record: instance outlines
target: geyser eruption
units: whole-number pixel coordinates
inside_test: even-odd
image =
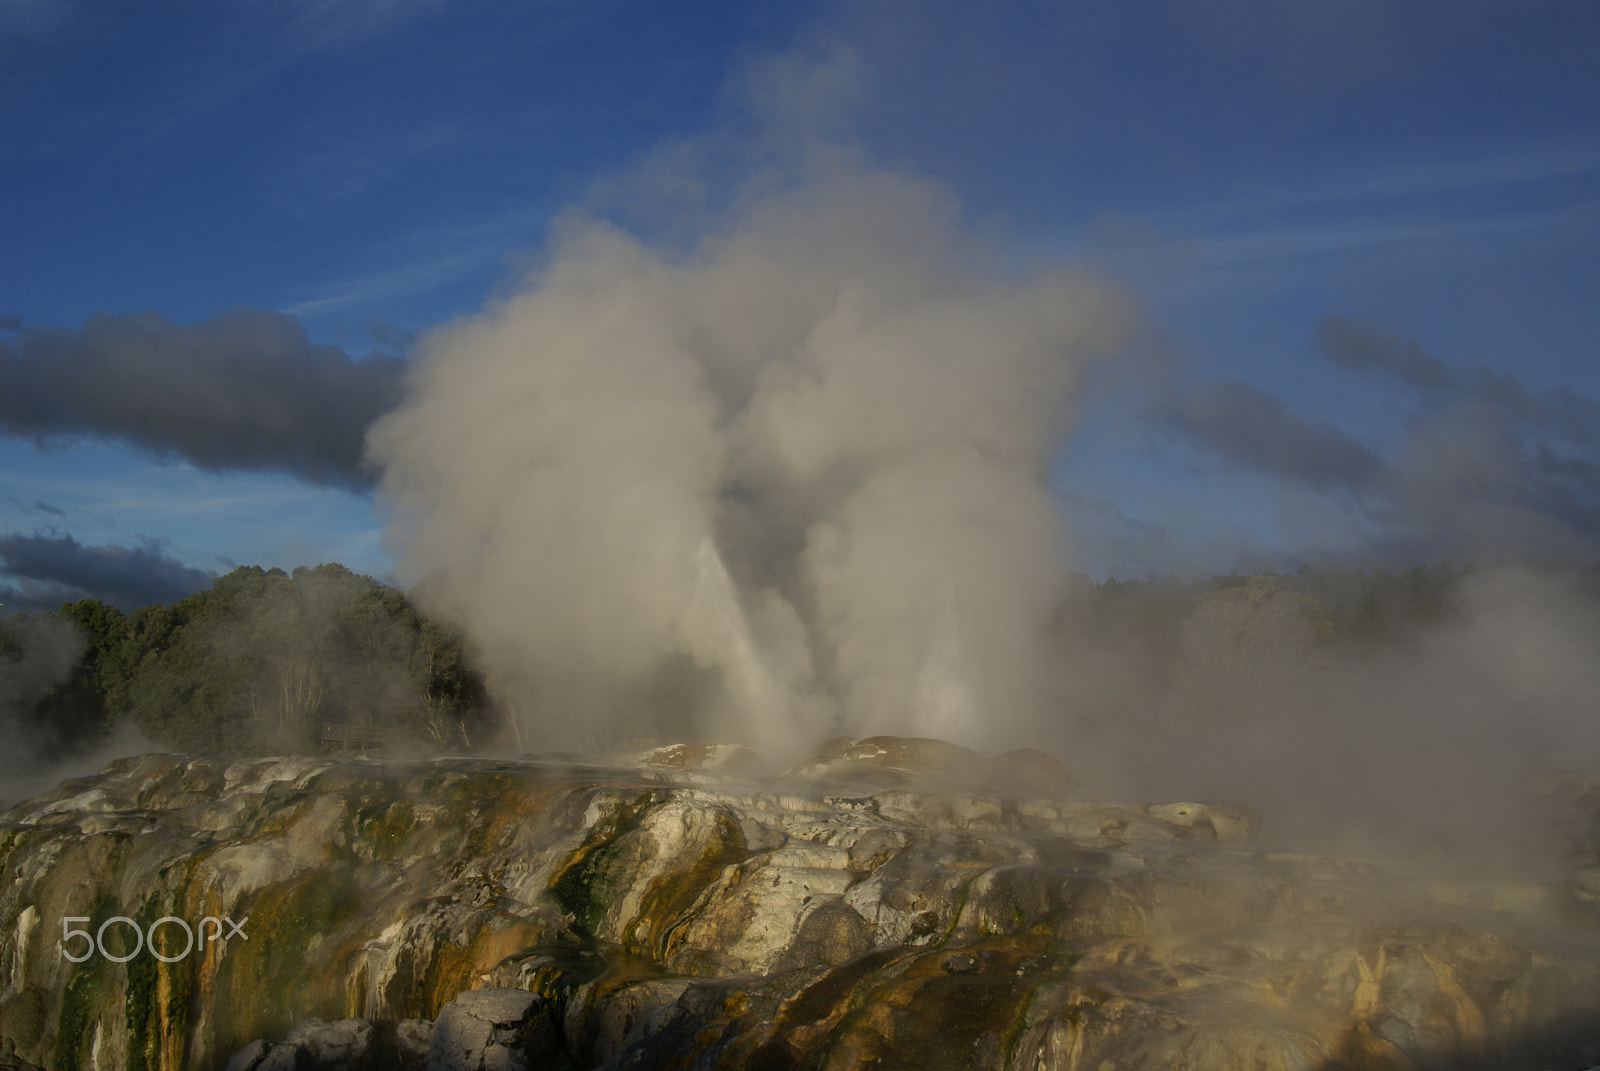
[[[968,682],[972,671],[965,663],[966,647],[960,635],[960,624],[952,599],[934,623],[932,634],[917,681],[914,708],[919,713],[926,732],[935,736],[962,735],[962,726],[972,723],[977,712]]]
[[[1018,271],[961,230],[954,201],[938,187],[896,174],[853,171],[749,199],[686,250],[659,250],[597,219],[573,215],[557,225],[547,262],[519,293],[423,342],[406,402],[374,428],[369,446],[382,474],[404,577],[465,628],[532,742],[544,746],[623,741],[659,732],[662,689],[690,681],[693,734],[743,740],[778,754],[835,733],[901,732],[993,745],[1023,736],[1042,705],[1043,635],[1064,570],[1062,523],[1045,480],[1080,364],[1115,347],[1130,322],[1129,303],[1118,290],[1075,270]]]
[[[690,653],[698,664],[721,668],[733,707],[744,714],[760,735],[770,737],[782,731],[785,721],[787,697],[767,669],[739,602],[738,593],[710,536],[703,539],[696,556],[696,582],[692,601],[686,612],[685,635]]]

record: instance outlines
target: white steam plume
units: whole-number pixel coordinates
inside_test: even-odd
[[[938,187],[891,173],[846,170],[825,180],[751,199],[686,253],[660,251],[594,218],[569,217],[557,229],[548,262],[523,292],[424,341],[407,401],[372,430],[369,453],[381,467],[404,578],[465,627],[535,745],[571,744],[659,732],[651,705],[667,675],[696,681],[697,735],[742,739],[779,754],[829,734],[877,731],[934,735],[989,747],[1024,736],[1042,706],[1043,631],[1064,581],[1063,533],[1046,474],[1080,364],[1115,347],[1132,319],[1122,292],[1073,270],[1013,271],[960,229],[953,200]]]

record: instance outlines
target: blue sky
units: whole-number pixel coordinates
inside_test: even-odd
[[[691,145],[735,160],[762,135],[762,93],[810,87],[787,136],[850,145],[874,162],[948,185],[971,227],[1023,262],[1084,259],[1130,284],[1143,307],[1143,329],[1126,353],[1096,368],[1053,472],[1079,567],[1101,577],[1342,563],[1400,568],[1420,561],[1546,553],[1594,560],[1600,547],[1600,72],[1600,6],[1535,0],[1013,3],[447,2],[440,0],[221,0],[124,4],[86,0],[0,0],[0,599],[15,609],[93,593],[128,602],[177,596],[236,564],[293,566],[331,560],[384,577],[393,567],[359,456],[359,432],[398,395],[413,338],[502,294],[539,255],[551,217],[581,204],[665,242],[682,222],[667,202],[634,199],[641,163]]]

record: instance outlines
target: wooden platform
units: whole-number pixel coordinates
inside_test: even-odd
[[[325,750],[338,753],[365,754],[380,752],[384,747],[384,738],[377,730],[354,724],[324,723],[318,741]]]

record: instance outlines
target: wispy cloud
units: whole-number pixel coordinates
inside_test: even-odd
[[[74,5],[68,0],[3,0],[0,4],[0,53],[9,42],[7,38],[22,42],[36,40],[54,33],[71,15]]]
[[[352,123],[348,117],[311,124],[298,135],[299,148],[289,153],[282,189],[273,195],[292,214],[304,217],[328,206],[353,199],[388,181],[413,161],[471,140],[482,135],[455,125],[437,124],[418,129],[372,129],[368,120],[363,120],[362,129],[351,129]]]
[[[303,318],[343,311],[392,299],[425,293],[476,272],[504,268],[515,251],[530,247],[540,236],[549,215],[543,207],[528,206],[472,221],[417,230],[393,244],[390,267],[329,282],[310,295],[281,308],[285,315]]]
[[[294,0],[283,6],[289,14],[285,29],[286,40],[301,51],[322,51],[347,47],[449,7],[447,0]]]
[[[137,545],[140,533],[159,533],[172,541],[163,545],[168,556],[190,565],[226,569],[235,564],[292,567],[334,560],[371,575],[385,575],[394,564],[379,542],[380,528],[369,495],[350,488],[312,484],[283,472],[210,472],[176,458],[156,460],[111,442],[76,443],[69,449],[38,451],[16,440],[0,440],[0,532],[63,529],[85,544]],[[63,509],[60,517],[28,507],[37,498]]]
[[[1260,185],[1243,196],[1194,200],[1175,207],[1154,206],[1139,216],[1103,222],[1101,234],[1115,245],[1135,241],[1142,253],[1163,252],[1164,274],[1196,276],[1283,267],[1294,262],[1362,253],[1384,254],[1406,247],[1448,247],[1467,241],[1581,233],[1600,225],[1600,203],[1589,193],[1600,180],[1600,145],[1577,142],[1488,150],[1450,160],[1384,162],[1371,167],[1312,176],[1297,185]]]
[[[330,284],[317,294],[284,307],[281,312],[299,318],[338,312],[395,298],[423,293],[491,263],[506,252],[499,246],[461,252],[441,254],[390,269],[344,279]]]
[[[1259,216],[1289,210],[1398,198],[1411,198],[1482,192],[1502,192],[1509,187],[1548,183],[1600,175],[1600,145],[1579,141],[1492,149],[1446,161],[1384,162],[1372,167],[1335,173],[1299,186],[1256,189],[1249,196],[1231,200],[1214,200],[1204,205],[1204,213],[1216,217]]]
[[[1337,255],[1365,250],[1381,250],[1409,244],[1439,243],[1472,238],[1570,230],[1600,223],[1600,206],[1545,212],[1510,213],[1450,219],[1429,219],[1412,213],[1325,223],[1265,224],[1257,228],[1213,231],[1197,239],[1205,266],[1213,270],[1257,267],[1307,258]]]
[[[77,107],[58,100],[47,103],[40,113],[49,117],[29,137],[8,139],[4,154],[46,155],[70,147],[91,147],[98,158],[120,151],[140,152],[173,139],[214,115],[262,93],[301,62],[356,48],[374,37],[397,31],[447,6],[442,0],[299,0],[208,5],[84,5],[74,0],[0,0],[0,56],[51,45],[51,53],[26,57],[35,64],[78,67],[123,61],[103,44],[124,39],[151,55],[139,78],[90,107]]]

